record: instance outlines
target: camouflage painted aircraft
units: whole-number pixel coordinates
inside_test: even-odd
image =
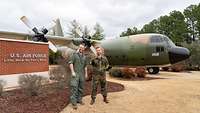
[[[54,28],[54,35],[58,36],[46,35],[48,31],[47,29],[40,31],[35,27],[32,27],[26,17],[22,17],[23,22],[30,28],[34,31],[35,34],[30,34],[11,32],[0,31],[0,38],[7,38],[23,40],[31,40],[38,41],[49,42],[49,47],[54,51],[61,51],[64,57],[68,57],[79,44],[83,43],[95,53],[94,47],[92,46],[98,45],[104,48],[104,52],[108,59],[110,64],[113,66],[125,66],[130,67],[141,66],[145,66],[150,74],[155,74],[159,72],[159,67],[169,66],[170,65],[182,61],[190,57],[190,51],[186,48],[176,46],[167,36],[160,34],[141,34],[111,39],[108,39],[100,41],[92,40],[87,36],[82,36],[79,38],[70,38],[63,35],[62,29],[59,20],[55,21],[56,25]],[[51,47],[55,45],[57,47]]]

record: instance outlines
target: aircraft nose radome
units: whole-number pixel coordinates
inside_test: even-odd
[[[189,50],[187,48],[179,47],[173,47],[175,48],[171,48],[169,51],[169,59],[171,63],[172,64],[176,63],[180,61],[182,61],[190,57],[190,55],[191,55]]]

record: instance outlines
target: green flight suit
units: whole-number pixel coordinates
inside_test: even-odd
[[[78,104],[77,103],[77,102],[81,102],[82,100],[83,92],[84,88],[85,76],[86,58],[86,57],[78,52],[74,52],[76,53],[73,53],[69,60],[68,64],[73,64],[74,70],[76,74],[76,76],[75,77],[71,76],[70,85],[71,94],[70,97],[70,102],[74,105]]]
[[[92,92],[91,97],[94,101],[96,98],[98,85],[100,84],[101,88],[101,93],[103,97],[107,97],[107,91],[106,76],[106,70],[109,66],[109,64],[107,58],[104,56],[103,56],[100,58],[97,57],[91,60],[91,64],[93,67],[92,85]]]

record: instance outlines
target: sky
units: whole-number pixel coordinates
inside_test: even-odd
[[[32,24],[33,24],[37,27],[45,26],[52,22],[53,19],[60,18],[62,26],[65,32],[67,32],[69,26],[71,21],[75,19],[82,25],[87,25],[92,32],[93,27],[97,22],[103,27],[106,37],[112,37],[119,36],[121,32],[125,31],[129,27],[135,26],[138,28],[142,28],[143,25],[163,15],[168,15],[171,11],[175,10],[182,11],[187,7],[192,4],[196,4],[200,3],[199,0],[0,0],[0,31],[8,31],[17,32],[28,33],[27,27],[20,21],[20,17],[24,16],[28,17]]]

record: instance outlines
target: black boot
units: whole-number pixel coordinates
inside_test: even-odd
[[[95,99],[92,99],[90,103],[90,105],[93,105],[95,103]]]
[[[106,96],[103,96],[103,100],[105,103],[109,103],[109,102]]]
[[[75,110],[77,110],[77,108],[78,108],[76,104],[72,104],[72,108]]]
[[[80,105],[84,105],[86,104],[82,101],[78,101],[77,103],[79,103]]]

